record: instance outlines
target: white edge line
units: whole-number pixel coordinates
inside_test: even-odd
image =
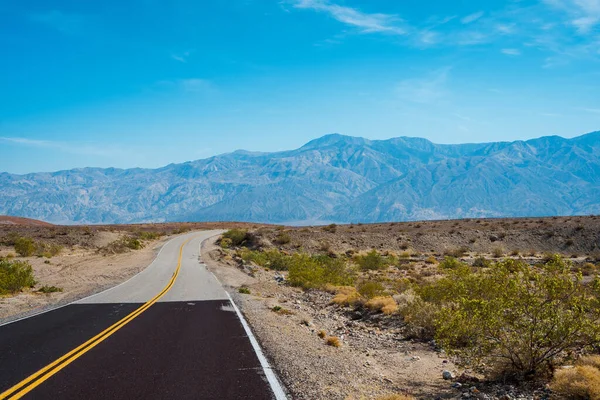
[[[287,397],[274,371],[270,366],[268,361],[264,355],[259,344],[251,330],[243,315],[233,300],[229,293],[225,291],[237,315],[241,322],[255,352],[273,392],[276,400],[287,400]]]
[[[273,369],[270,365],[263,352],[248,323],[230,295],[216,275],[207,269],[212,274],[223,289],[234,309],[248,337],[260,363],[269,384],[270,385],[276,400],[287,400],[287,397],[281,384]],[[200,248],[199,252],[201,256],[201,246],[204,241],[210,239],[209,237],[200,243]]]
[[[57,307],[51,308],[13,320],[6,322],[0,324],[0,327],[8,325],[17,322],[44,314],[53,311],[75,304],[81,301],[86,300],[104,293],[117,288],[127,283],[152,265],[159,257],[163,250],[168,244],[177,239],[190,234],[190,233],[187,234],[179,235],[171,239],[163,245],[151,263],[142,270],[128,279],[115,286],[113,286],[102,291],[73,301],[63,305]],[[198,233],[197,231],[191,233]]]

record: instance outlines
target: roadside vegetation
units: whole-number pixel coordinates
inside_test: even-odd
[[[18,293],[25,288],[30,288],[34,287],[36,283],[31,265],[27,261],[11,260],[4,258],[0,258],[0,295],[6,295]]]
[[[492,247],[487,255],[475,254],[465,246],[445,251],[419,255],[401,242],[401,252],[374,249],[337,252],[327,241],[309,251],[294,242],[294,237],[280,228],[269,242],[263,236],[244,230],[232,230],[223,235],[221,246],[249,270],[262,268],[283,274],[288,285],[304,289],[324,291],[331,294],[331,304],[345,312],[362,315],[376,314],[401,323],[407,339],[435,343],[460,365],[484,375],[488,380],[522,382],[537,378],[549,383],[553,391],[574,399],[600,399],[600,356],[593,356],[600,348],[600,287],[599,268],[592,260],[573,262],[569,256],[550,253],[538,256],[539,252],[513,250],[509,252],[499,245]],[[319,230],[328,234],[339,232],[341,227],[326,226]],[[560,368],[575,363],[574,368]],[[530,253],[528,261],[522,257]],[[503,239],[495,236],[493,242]]]
[[[21,236],[15,233],[11,233],[5,237],[2,244],[13,247],[16,254],[22,257],[29,257],[34,256],[50,258],[59,255],[63,249],[63,246],[53,243],[49,243],[35,240],[31,237]]]

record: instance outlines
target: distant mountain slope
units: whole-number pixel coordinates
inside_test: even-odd
[[[158,169],[108,169],[88,168],[57,172],[20,175],[0,173],[0,213],[41,219],[57,223],[117,223],[151,221],[210,220],[230,220],[264,222],[372,222],[396,220],[443,218],[591,214],[600,214],[600,131],[571,139],[554,136],[525,141],[455,145],[438,145],[424,139],[404,137],[378,141],[333,134],[314,140],[295,150],[273,153],[235,152],[192,162],[171,165]]]

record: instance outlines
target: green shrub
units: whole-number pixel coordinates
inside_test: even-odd
[[[27,287],[33,287],[36,283],[33,274],[32,266],[27,262],[23,261],[13,261],[2,258],[0,258],[0,295],[13,294],[18,292]]]
[[[580,275],[574,277],[570,270],[570,264],[557,256],[553,256],[542,268],[533,268],[518,260],[509,259],[495,264],[491,268],[473,272],[466,266],[449,271],[446,277],[417,289],[417,293],[426,301],[436,305],[439,309],[435,317],[436,340],[448,351],[477,366],[494,366],[498,371],[523,376],[536,374],[557,361],[561,356],[570,351],[578,352],[600,343],[600,280],[586,286]]]
[[[358,286],[357,289],[360,295],[368,299],[372,299],[376,297],[384,296],[386,293],[385,288],[382,283],[376,281],[369,280],[361,282]]]
[[[463,246],[455,249],[450,250],[446,250],[444,254],[448,256],[451,256],[457,258],[463,257],[468,254],[469,250],[469,248]]]
[[[141,231],[135,232],[137,237],[142,240],[155,240],[161,238],[166,233],[162,232]]]
[[[249,288],[244,286],[243,286],[239,288],[238,291],[241,294],[251,294],[251,292]]]
[[[54,286],[49,286],[45,285],[39,289],[38,292],[44,293],[49,294],[47,293],[62,292],[63,290],[64,289]]]
[[[336,286],[343,286],[352,285],[355,280],[355,275],[354,271],[348,268],[344,260],[339,258],[331,258],[323,255],[317,256],[311,256],[304,254],[293,254],[289,260],[289,270],[288,279],[291,285],[301,287],[306,289],[311,288],[320,288],[328,284]]]
[[[291,238],[289,234],[286,232],[280,232],[275,239],[275,242],[280,245],[284,245],[289,243],[291,242]]]
[[[473,262],[472,266],[475,267],[484,268],[488,268],[491,266],[492,262],[483,257],[477,257]]]
[[[134,237],[130,236],[127,236],[122,239],[125,246],[126,247],[133,250],[138,250],[144,247],[144,246],[140,240]]]
[[[443,261],[439,264],[439,268],[444,269],[457,269],[465,266],[466,264],[463,263],[454,257],[446,256]]]
[[[14,242],[14,246],[15,250],[20,256],[27,257],[34,255],[36,251],[36,245],[32,238],[18,237]]]
[[[223,234],[223,238],[227,238],[227,239],[231,240],[231,244],[236,247],[241,245],[249,239],[247,230],[239,229],[231,229],[229,230]]]
[[[354,259],[362,270],[376,270],[383,269],[386,265],[385,258],[379,254],[376,250],[373,249],[368,253],[366,255],[358,256]]]
[[[291,257],[283,253],[276,249],[271,249],[264,251],[257,251],[244,248],[239,251],[239,253],[241,258],[247,263],[252,262],[260,266],[279,271],[287,270]]]

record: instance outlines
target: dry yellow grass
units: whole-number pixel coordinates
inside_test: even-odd
[[[576,365],[583,366],[590,366],[596,368],[600,370],[600,355],[590,355],[580,358],[576,363]]]
[[[341,346],[341,342],[339,338],[337,337],[328,337],[326,340],[326,344],[333,347],[339,347]]]
[[[327,334],[326,335],[326,331],[322,330],[320,330],[317,335],[321,338],[325,338]]]
[[[335,304],[345,306],[353,304],[360,301],[361,297],[356,288],[352,287],[347,287],[343,286],[341,287],[337,287],[335,290],[336,295],[334,297],[331,302]]]
[[[377,400],[414,400],[416,399],[412,396],[401,394],[390,394],[392,395],[387,395],[380,397],[377,398]]]
[[[579,365],[572,368],[556,370],[554,378],[550,386],[553,391],[567,399],[586,400],[600,400],[600,370],[594,367],[587,365]]]
[[[379,296],[381,297],[376,297],[368,301],[365,306],[370,309],[380,311],[387,315],[395,313],[399,309],[398,305],[394,299],[390,296]]]

